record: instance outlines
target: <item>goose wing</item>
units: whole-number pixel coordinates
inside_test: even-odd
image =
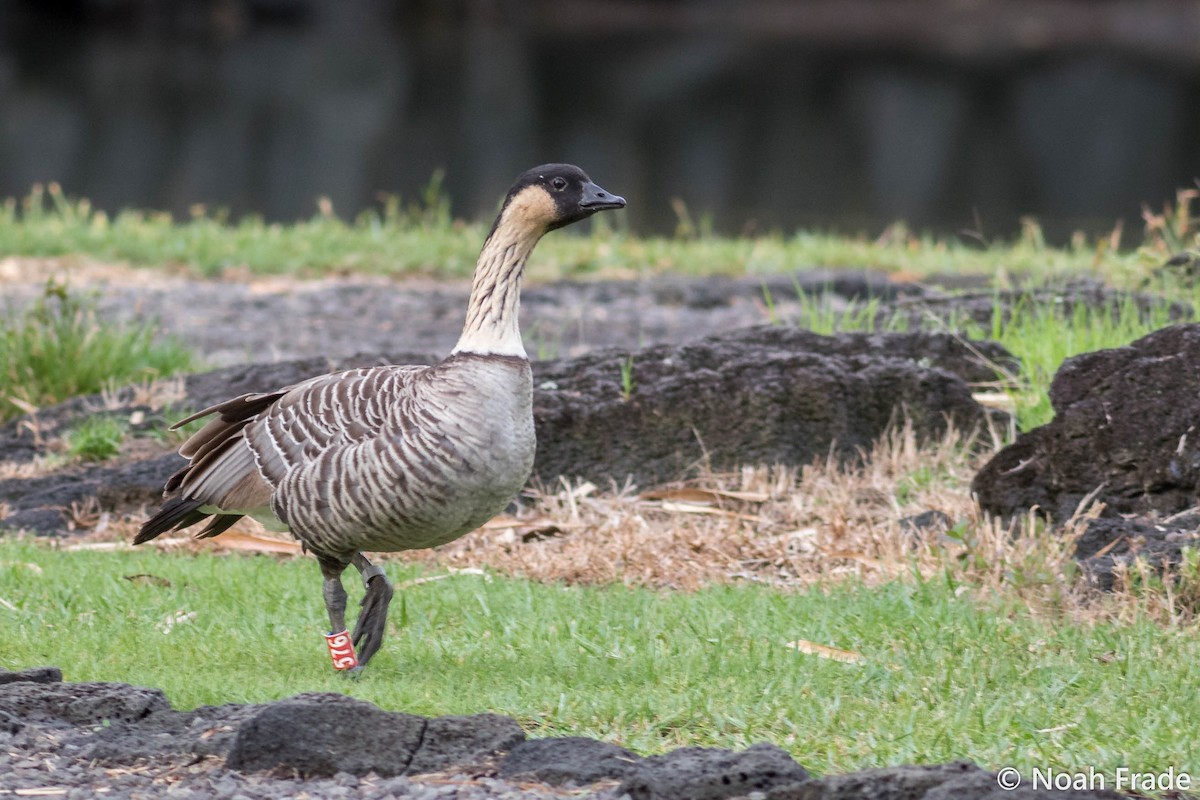
[[[141,529],[134,542],[138,545],[170,530],[179,530],[216,515],[196,537],[201,538],[220,534],[247,513],[270,525],[272,492],[290,472],[321,453],[377,435],[386,418],[386,404],[402,393],[414,374],[426,368],[386,366],[328,374],[269,393],[246,394],[207,408],[175,424],[172,429],[206,417],[215,417],[183,443],[178,452],[190,462],[168,479],[163,492],[168,501]]]
[[[246,442],[255,456],[259,472],[273,490],[288,477],[331,450],[341,450],[385,434],[396,415],[397,408],[410,404],[413,397],[413,378],[428,368],[385,366],[343,372],[314,379],[294,387],[257,418],[245,432]]]

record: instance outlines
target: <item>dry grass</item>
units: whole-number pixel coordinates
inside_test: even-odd
[[[970,480],[994,448],[952,429],[938,441],[921,446],[907,424],[883,439],[855,465],[840,465],[833,459],[801,469],[748,467],[733,475],[713,475],[651,493],[624,491],[600,492],[590,484],[573,484],[533,493],[517,517],[497,519],[480,531],[441,548],[398,555],[404,560],[455,568],[486,566],[500,572],[541,581],[592,584],[614,583],[691,590],[713,583],[751,581],[799,587],[852,578],[869,586],[908,575],[929,579],[943,575],[983,593],[1019,583],[1033,595],[1058,595],[1045,587],[1071,585],[1073,538],[1045,535],[1034,518],[1008,527],[981,515],[969,491]],[[939,519],[917,528],[910,518],[933,511]]]
[[[5,461],[0,462],[0,481],[11,480],[27,480],[45,476],[51,474],[62,466],[62,457],[55,455],[50,456],[40,456],[25,462]]]
[[[1200,552],[1192,550],[1185,551],[1182,563],[1177,565],[1157,565],[1140,558],[1135,560],[1131,566],[1120,566],[1114,571],[1116,580],[1111,594],[1096,601],[1101,604],[1106,616],[1127,623],[1146,617],[1164,625],[1178,627],[1195,626],[1200,619]]]

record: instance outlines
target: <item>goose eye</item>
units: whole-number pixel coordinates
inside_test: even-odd
[[[565,179],[561,177],[555,177],[551,182],[551,186],[557,191],[561,191],[566,188],[567,183]]]

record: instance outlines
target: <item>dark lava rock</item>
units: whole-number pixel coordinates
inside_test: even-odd
[[[889,301],[926,296],[927,290],[919,284],[896,280],[894,275],[867,270],[849,270],[843,269],[827,270],[801,270],[790,275],[768,277],[755,279],[743,277],[742,281],[755,281],[761,286],[765,285],[776,298],[785,293],[790,286],[794,292],[801,292],[810,296],[832,294],[848,300],[857,301],[875,299]],[[707,278],[702,283],[709,283]]]
[[[0,668],[0,685],[18,682],[47,683],[57,683],[62,681],[62,673],[59,668],[50,666],[30,668],[15,672]]]
[[[382,778],[458,770],[464,778],[486,773],[498,754],[509,751],[497,764],[501,778],[583,786],[603,780],[624,779],[620,787],[600,794],[637,800],[715,800],[757,793],[769,800],[1004,800],[1117,799],[1116,793],[1035,791],[1026,784],[1013,791],[1000,790],[995,775],[966,762],[936,766],[904,766],[814,779],[782,749],[763,742],[740,752],[689,747],[644,760],[622,748],[583,738],[525,740],[516,720],[492,714],[429,718],[384,711],[369,703],[333,693],[308,693],[268,704],[209,706],[183,712],[172,711],[160,691],[112,683],[70,684],[21,681],[0,685],[0,761],[18,765],[28,782],[12,784],[13,788],[45,787],[44,764],[55,764],[54,785],[93,790],[97,764],[137,765],[138,789],[167,784],[190,796],[255,796],[288,797],[310,791],[314,796],[349,797],[359,785],[357,777],[373,771]],[[188,769],[205,756],[225,756],[229,770],[283,772],[279,775],[241,776],[236,772]],[[333,784],[299,783],[294,777],[333,778]],[[395,793],[407,797],[410,783]],[[522,786],[512,796],[527,794]]]
[[[1184,548],[1200,549],[1200,514],[1186,514],[1160,521],[1147,517],[1089,519],[1084,531],[1076,543],[1075,555],[1090,585],[1104,591],[1111,591],[1114,587],[1117,572],[1132,565],[1138,559],[1144,560],[1149,567],[1156,572],[1181,562]]]
[[[525,735],[515,720],[492,714],[427,719],[416,715],[384,711],[371,704],[339,694],[306,694],[268,705],[240,725],[225,762],[230,769],[249,771],[285,768],[306,776],[329,777],[341,772],[357,775],[373,772],[385,777],[433,772],[456,766],[479,764],[523,741]]]
[[[50,683],[14,682],[0,685],[0,710],[21,718],[61,721],[76,725],[90,725],[105,722],[132,722],[140,720],[154,712],[170,709],[170,705],[162,691],[119,683]]]
[[[827,777],[772,790],[766,794],[766,800],[1057,800],[1070,798],[1078,800],[1122,800],[1122,796],[1110,791],[1063,791],[1036,789],[1026,783],[1011,790],[1002,789],[998,784],[997,776],[968,762],[956,762],[950,764],[931,766],[903,766],[865,770],[845,775]]]
[[[90,736],[83,753],[84,757],[109,764],[130,765],[144,760],[176,755],[207,756],[227,756],[241,724],[260,713],[266,706],[253,704],[228,704],[220,706],[203,706],[190,711],[158,710],[135,722],[119,722],[98,730]]]
[[[808,772],[780,748],[772,744],[758,743],[740,752],[702,748],[681,748],[666,754],[644,759],[638,763],[633,772],[620,786],[617,793],[627,793],[632,800],[675,800],[682,797],[691,800],[717,800],[743,796],[755,791],[765,792],[776,787],[799,783],[808,779]]]
[[[66,508],[57,504],[49,507],[19,508],[0,520],[0,536],[9,531],[28,531],[43,535],[61,535],[70,532],[70,525]],[[20,495],[20,488],[17,484],[13,494],[23,506],[32,501]]]
[[[81,504],[89,498],[95,498],[103,509],[128,509],[161,501],[162,489],[166,479],[186,462],[173,452],[158,457],[115,464],[88,464],[73,466],[34,478],[0,480],[0,504],[7,504],[10,512],[1,522],[5,528],[16,530],[25,529],[47,534],[66,532],[68,525],[68,511],[72,504]]]
[[[17,717],[7,712],[0,711],[0,734],[15,735],[21,731],[24,725]]]
[[[185,376],[186,405],[196,410],[206,408],[242,394],[276,390],[331,371],[388,364],[434,364],[442,357],[422,352],[399,351],[383,355],[376,353],[359,353],[346,358],[319,357],[236,366]]]
[[[762,326],[738,330],[682,346],[663,345],[630,352],[610,350],[573,359],[534,363],[534,410],[538,444],[534,473],[547,481],[561,475],[646,485],[688,478],[702,462],[717,470],[748,464],[805,464],[828,455],[832,445],[847,458],[868,447],[905,413],[920,436],[937,435],[951,418],[963,428],[982,422],[988,413],[972,399],[967,383],[994,380],[996,364],[1012,369],[1016,362],[1001,346],[990,342],[965,343],[959,337],[934,333],[821,335],[785,326]],[[185,462],[173,453],[135,461],[70,467],[37,478],[0,480],[0,503],[9,509],[2,526],[54,534],[68,529],[66,508],[95,496],[104,510],[120,511],[157,503],[164,481]],[[388,363],[429,363],[431,359],[407,352],[387,355],[359,355],[340,363],[319,359],[228,368],[187,378],[187,406],[198,409],[245,392],[272,390],[333,369]],[[39,412],[39,423],[60,428],[76,423],[88,406],[74,402]],[[9,439],[28,439],[28,432],[14,421],[0,430],[0,447]],[[623,384],[622,369],[632,370],[629,392]],[[112,412],[128,415],[138,406]],[[133,398],[129,389],[117,398]]]
[[[326,372],[348,367],[331,359],[320,357],[237,366],[187,376],[185,386],[186,404],[197,411],[241,394],[274,390]]]
[[[412,775],[432,773],[458,767],[479,765],[501,752],[506,752],[521,744],[525,739],[524,731],[513,718],[495,714],[483,713],[464,716],[442,716],[429,719],[419,748],[413,756],[405,774]]]
[[[500,763],[498,771],[500,777],[530,779],[557,786],[567,784],[583,786],[603,780],[628,778],[641,760],[640,756],[619,746],[584,737],[563,737],[529,740],[514,747]]]
[[[628,478],[643,486],[689,477],[701,464],[720,471],[745,464],[806,464],[829,453],[832,446],[841,456],[854,457],[906,414],[922,439],[943,432],[949,418],[965,429],[983,422],[987,414],[972,398],[966,382],[955,370],[974,378],[996,378],[958,338],[942,334],[844,334],[828,337],[793,328],[764,326],[711,337],[689,345],[649,347],[630,354],[611,350],[565,361],[538,364],[535,369],[535,419],[538,441],[535,474],[548,481],[561,475],[622,483]],[[997,344],[977,343],[992,360],[1012,360]]]
[[[998,376],[998,368],[1011,371],[1019,368],[1019,361],[998,343],[985,340],[966,340],[959,336],[942,333],[919,331],[908,333],[844,333],[824,335],[799,328],[777,325],[763,325],[742,328],[709,337],[701,341],[712,346],[743,346],[749,348],[775,348],[790,352],[795,351],[846,358],[865,356],[902,359],[949,372],[969,383],[995,381]]]
[[[1050,423],[1020,435],[1015,442],[999,452],[975,477],[972,487],[984,511],[1003,516],[1022,514],[1035,506],[1055,521],[1068,520],[1086,496],[1096,491],[1095,499],[1105,504],[1104,515],[1156,512],[1172,515],[1200,502],[1200,345],[1200,323],[1163,328],[1124,347],[1084,354],[1065,361],[1051,384],[1050,397],[1056,415]]]
[[[329,777],[341,772],[360,775],[373,771],[385,777],[404,774],[421,742],[427,720],[421,716],[383,711],[370,703],[331,693],[324,697],[308,695],[270,704],[240,726],[226,760],[227,768],[244,771],[269,770],[281,767],[292,770],[306,777]]]

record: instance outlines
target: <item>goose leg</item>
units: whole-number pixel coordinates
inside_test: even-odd
[[[347,594],[342,584],[341,574],[349,564],[317,556],[324,580],[322,593],[330,622],[330,632],[335,633],[346,630],[345,613],[347,601]]]
[[[346,632],[345,615],[347,596],[341,580],[341,575],[349,562],[318,556],[318,560],[324,579],[323,596],[330,622],[330,633],[325,637],[334,667],[337,671],[349,670],[354,673],[358,667],[350,635]]]
[[[352,638],[358,651],[359,667],[365,666],[371,657],[380,649],[385,635],[388,610],[394,592],[382,567],[373,564],[361,553],[356,553],[351,562],[359,571],[364,582],[365,590],[361,605],[361,609]]]

